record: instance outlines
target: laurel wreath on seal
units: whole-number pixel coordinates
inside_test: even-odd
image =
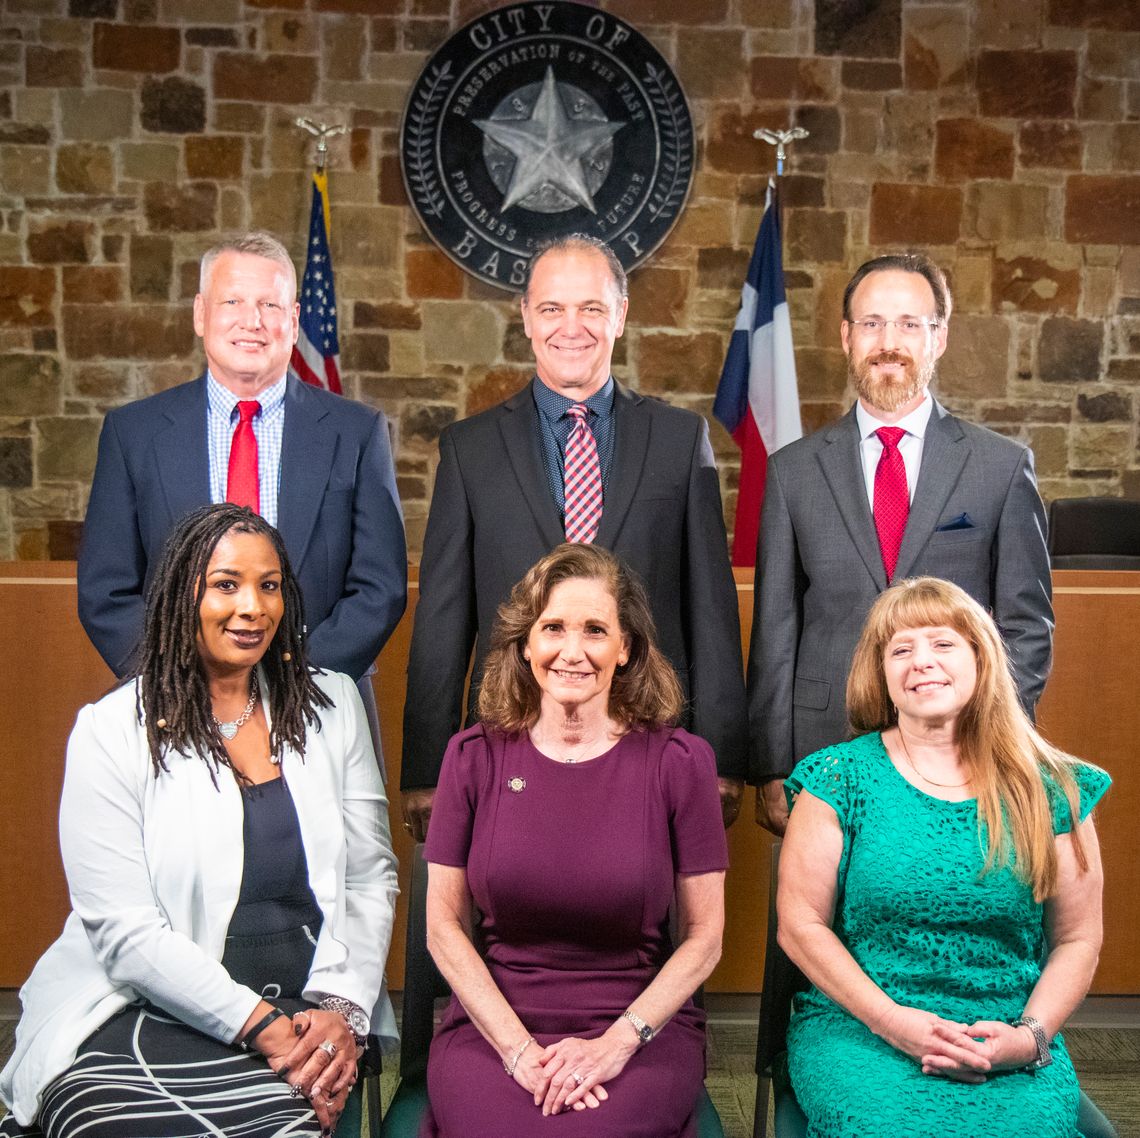
[[[441,66],[433,65],[425,89],[415,99],[408,112],[408,176],[416,197],[427,214],[442,217],[445,203],[431,158],[433,143],[432,130],[438,117],[447,83],[453,78],[450,74],[451,60]]]
[[[662,158],[661,163],[662,174],[661,187],[654,195],[654,202],[648,206],[648,213],[657,220],[667,219],[673,214],[684,197],[692,162],[692,152],[684,153],[680,143],[682,119],[685,107],[684,100],[679,88],[666,71],[657,68],[651,63],[646,63],[646,79],[650,96],[658,113],[661,131]]]

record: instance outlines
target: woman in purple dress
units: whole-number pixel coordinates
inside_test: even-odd
[[[681,1138],[695,1133],[694,1110],[704,1078],[704,1015],[690,999],[719,959],[723,927],[723,886],[727,857],[713,753],[706,742],[673,726],[682,704],[679,682],[655,644],[649,607],[642,585],[606,551],[587,545],[561,545],[531,569],[500,610],[479,696],[481,723],[453,737],[445,758],[427,841],[429,948],[455,996],[431,1050],[427,1075],[431,1108],[420,1134],[425,1138],[546,1138]],[[676,901],[677,944],[670,935],[669,910]]]

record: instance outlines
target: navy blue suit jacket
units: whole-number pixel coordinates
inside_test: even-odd
[[[290,378],[287,384],[277,524],[303,592],[309,656],[314,664],[358,678],[368,671],[406,606],[406,549],[387,426],[381,412]],[[144,592],[169,532],[184,514],[210,502],[205,376],[110,412],[105,417],[79,557],[78,578],[79,617],[92,642],[117,676],[125,674],[142,628]]]

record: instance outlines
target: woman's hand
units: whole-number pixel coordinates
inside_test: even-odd
[[[990,1061],[992,1070],[1007,1070],[1023,1068],[1035,1062],[1038,1057],[1037,1042],[1030,1028],[1024,1025],[1016,1027],[1001,1021],[979,1021],[967,1027],[969,1036],[980,1038]]]
[[[565,1107],[580,1109],[597,1106],[608,1097],[604,1085],[619,1074],[638,1047],[638,1042],[629,1025],[619,1022],[595,1039],[566,1038],[545,1048],[538,1056],[543,1076],[534,1093],[535,1105],[542,1105],[543,1115],[556,1114]]]
[[[893,1047],[919,1061],[925,1074],[943,1074],[958,1081],[982,1083],[991,1067],[987,1046],[972,1038],[972,1029],[964,1024],[948,1020],[916,1008],[896,1004],[880,1021],[876,1033]]]

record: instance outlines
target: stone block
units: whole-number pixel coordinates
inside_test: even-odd
[[[307,104],[314,100],[317,82],[316,59],[309,57],[301,57],[276,54],[263,57],[250,53],[218,52],[214,59],[213,71],[214,97],[220,99],[246,100],[254,102],[293,104]]]
[[[425,300],[422,306],[423,333],[428,360],[472,364],[487,364],[495,362],[499,358],[502,339],[502,324],[494,312],[484,304],[474,302]]]
[[[83,84],[83,59],[79,50],[72,48],[53,49],[29,43],[25,51],[25,83],[30,87],[77,88]]]
[[[809,264],[844,261],[847,237],[847,214],[842,211],[796,209],[787,211],[785,218],[787,250],[786,257],[790,264]]]
[[[957,243],[962,219],[962,192],[958,187],[885,183],[878,183],[873,186],[871,197],[870,240],[873,245],[888,244],[952,245]]]
[[[1087,37],[1086,73],[1093,76],[1133,80],[1140,79],[1140,34],[1089,30]]]
[[[395,267],[401,238],[403,217],[400,212],[389,207],[344,204],[335,210],[332,238],[334,265],[363,266],[375,270]]]
[[[341,336],[342,366],[344,370],[355,372],[384,372],[389,369],[390,361],[389,339],[386,335],[372,332],[354,331]]]
[[[28,233],[27,240],[28,257],[31,262],[43,264],[86,263],[90,257],[90,250],[94,235],[94,226],[89,222],[70,220],[61,222],[44,222],[34,223],[34,228]]]
[[[899,59],[901,34],[900,0],[864,0],[856,5],[847,0],[815,0],[815,45],[817,54],[876,59]]]
[[[1093,426],[1078,424],[1073,426],[1070,442],[1070,456],[1071,470],[1075,473],[1079,471],[1116,471],[1127,465],[1133,452],[1132,441],[1132,431],[1130,426],[1111,426],[1100,424]]]
[[[69,16],[73,18],[98,19],[114,19],[118,12],[118,0],[68,0],[67,8]]]
[[[33,483],[32,441],[27,437],[15,437],[0,435],[0,487],[8,490],[31,487]]]
[[[834,154],[839,149],[841,134],[841,118],[837,106],[802,105],[796,107],[794,115],[795,124],[809,131],[809,137],[797,143],[797,154],[801,156]]]
[[[995,310],[1030,312],[1060,312],[1075,313],[1080,297],[1081,273],[1078,265],[1057,265],[1045,259],[1028,256],[996,257],[993,263],[992,292]]]
[[[92,57],[94,68],[141,72],[152,75],[172,72],[179,67],[181,52],[181,37],[178,28],[97,22],[93,26]]]
[[[310,208],[311,188],[311,177],[304,169],[288,172],[277,170],[271,174],[246,174],[250,216],[257,219],[257,224],[274,233],[299,234],[307,231]],[[342,263],[335,244],[346,222],[341,210],[336,209],[333,223],[334,263],[339,273]],[[367,239],[367,234],[362,232],[360,236]]]
[[[935,130],[935,174],[940,180],[955,181],[968,181],[976,179],[1011,179],[1014,171],[1014,138],[1011,132],[972,118],[938,120]]]
[[[934,145],[934,122],[937,117],[934,96],[924,91],[908,92],[887,94],[883,99],[882,134],[886,160],[894,162],[895,169],[906,177],[925,180],[929,174]]]
[[[173,265],[173,250],[172,239],[165,236],[133,234],[130,239],[130,288],[132,300],[169,300]]]
[[[1076,27],[1103,29],[1125,32],[1140,32],[1140,11],[1131,0],[1048,0],[1048,15],[1051,23]]]
[[[237,32],[231,28],[213,26],[188,27],[183,32],[185,41],[188,45],[208,48],[227,47],[235,48],[239,47],[239,40]]]
[[[147,79],[142,86],[140,120],[143,128],[151,132],[180,133],[200,133],[206,128],[205,90],[196,83],[177,77],[171,77],[163,80]]]
[[[969,14],[965,7],[909,5],[905,11],[903,52],[905,83],[909,89],[943,90],[948,87],[962,86],[968,77],[971,53]]]
[[[397,373],[415,375],[422,373],[426,364],[426,355],[423,342],[418,332],[406,331],[397,331],[389,334],[390,352],[390,368]]]
[[[19,353],[6,353],[0,356],[0,416],[15,417],[33,417],[58,414],[62,397],[61,369],[57,358],[50,355]]]
[[[1096,423],[1117,422],[1131,422],[1133,417],[1133,402],[1131,396],[1122,392],[1109,390],[1097,393],[1079,392],[1077,398],[1077,411],[1083,419]]]
[[[1115,268],[1090,266],[1085,271],[1081,309],[1081,314],[1087,316],[1108,316],[1113,314],[1116,298],[1117,274]]]
[[[754,130],[763,128],[783,130],[787,125],[787,114],[782,108],[763,110],[753,109],[744,114],[737,105],[721,104],[714,107],[708,128],[705,162],[715,170],[732,173],[754,175],[757,168],[757,143],[753,136]]]
[[[71,360],[107,359],[138,360],[186,359],[194,349],[195,341],[190,310],[185,307],[158,305],[135,305],[113,308],[89,305],[63,305],[63,346]]]
[[[692,282],[692,273],[684,269],[643,266],[633,273],[630,279],[630,319],[642,326],[676,327],[684,324],[686,305]],[[530,358],[529,341],[526,341],[526,354],[520,358]],[[512,358],[507,352],[504,343],[504,356]]]
[[[133,92],[105,89],[65,90],[59,93],[61,132],[62,138],[71,140],[114,141],[131,136],[135,104]]]
[[[456,420],[458,416],[456,406],[449,404],[409,403],[404,409],[399,421],[401,439],[405,441],[432,444],[436,443],[442,430]]]
[[[1073,118],[1075,110],[1078,63],[1076,53],[1071,51],[982,51],[977,60],[977,84],[980,108],[984,115],[994,117],[1064,119]]]
[[[120,400],[130,393],[130,373],[128,367],[112,367],[100,365],[84,364],[86,365],[69,365],[69,390],[78,396],[107,402]]]
[[[684,25],[715,25],[725,23],[729,10],[728,0],[693,0],[685,3],[668,6],[668,21]],[[662,22],[663,14],[660,0],[625,0],[620,9],[620,17],[636,26]],[[750,0],[749,7],[758,1]]]
[[[60,145],[56,155],[56,186],[62,193],[95,194],[110,193],[114,187],[113,155],[110,147],[88,144]]]
[[[1110,382],[1119,382],[1140,383],[1140,359],[1118,359],[1109,360],[1106,378]]]
[[[1118,124],[1113,130],[1113,148],[1112,163],[1113,169],[1123,172],[1132,172],[1140,170],[1140,122]]]
[[[368,22],[362,18],[351,16],[330,17],[321,23],[321,64],[325,78],[344,81],[355,81],[364,78],[363,60],[368,47]]]
[[[967,189],[967,214],[966,233],[987,241],[1018,240],[1037,240],[1046,236],[1050,192],[1048,187],[1021,183],[976,182]]]
[[[144,192],[145,211],[149,227],[156,233],[177,232],[199,232],[215,229],[218,197],[218,188],[213,182],[175,184],[153,183],[146,186]]]
[[[975,43],[981,47],[1005,49],[1031,49],[1041,46],[1044,17],[1044,5],[1042,0],[988,0],[973,9]]]
[[[62,268],[62,297],[65,304],[78,303],[83,304],[116,303],[122,300],[125,292],[123,268],[115,265],[67,265]]]
[[[1027,167],[1044,167],[1074,170],[1080,170],[1083,144],[1081,127],[1077,123],[1053,121],[1033,121],[1020,124],[1018,139],[1018,158],[1021,165]]]
[[[0,145],[0,183],[5,193],[23,196],[49,194],[51,186],[51,156],[48,150],[40,146]]]
[[[205,135],[188,137],[185,141],[185,155],[187,175],[193,179],[238,179],[242,176],[245,147],[245,141],[241,136]]]
[[[412,53],[421,53],[434,51],[447,39],[450,28],[450,22],[447,18],[437,19],[413,19],[406,20],[403,26],[402,45],[405,52]]]
[[[1101,380],[1101,356],[1104,339],[1104,324],[1100,321],[1077,319],[1056,315],[1045,320],[1042,326],[1038,349],[1038,375],[1042,381],[1069,383]]]
[[[19,122],[0,122],[0,145],[8,144],[34,146],[46,146],[52,141],[52,133],[48,127],[38,124],[31,124]]]
[[[959,313],[954,316],[946,351],[938,365],[938,390],[951,399],[963,400],[1005,396],[1010,365],[1010,326],[1003,317],[966,314]]]
[[[246,17],[244,9],[248,6],[241,0],[161,0],[161,16],[163,21],[172,24],[181,24],[194,21],[216,24],[237,24]],[[276,0],[271,6],[275,8],[287,8],[292,4]],[[149,4],[153,0],[142,0]]]
[[[753,97],[759,99],[770,99],[791,103],[824,103],[835,99],[838,93],[839,61],[812,57],[797,57],[762,55],[753,57],[750,62],[750,86]]]
[[[883,91],[900,89],[903,84],[902,67],[898,62],[884,61],[868,61],[847,59],[842,61],[841,81],[844,88],[859,91]]]
[[[1068,429],[1062,426],[1048,425],[1033,425],[1028,428],[1028,442],[1033,453],[1036,471],[1038,478],[1064,477],[1068,472]]]
[[[398,44],[398,27],[395,19],[391,17],[379,16],[370,19],[369,26],[372,52],[383,53],[396,52]]]
[[[179,174],[179,149],[175,144],[155,142],[124,143],[119,146],[119,155],[123,176],[141,182],[174,182]]]
[[[474,371],[469,380],[464,407],[465,416],[470,416],[494,406],[523,389],[533,376],[533,367],[509,367],[498,366]]]
[[[801,400],[838,400],[842,398],[846,387],[847,367],[846,358],[840,348],[799,346],[795,350],[797,384]],[[805,421],[805,433],[808,428]]]
[[[690,202],[681,215],[679,223],[669,236],[669,247],[684,246],[702,247],[731,244],[733,239],[733,210],[723,203],[715,202],[694,204]]]
[[[378,303],[356,300],[353,307],[353,328],[358,329],[380,328],[388,330],[396,329],[417,330],[423,326],[419,306],[394,302]]]
[[[42,417],[37,420],[38,443],[36,450],[38,473],[42,481],[80,480],[89,481],[94,470],[101,421],[95,418]]]
[[[726,342],[718,332],[681,333],[646,333],[637,338],[637,372],[640,390],[652,394],[715,392],[724,360]]]
[[[262,21],[263,35],[262,49],[270,53],[297,53],[312,54],[316,52],[318,39],[318,22],[290,12],[276,13],[266,13]]]
[[[1125,99],[1125,89],[1122,81],[1111,79],[1086,78],[1080,84],[1078,95],[1078,115],[1081,119],[1093,121],[1118,121],[1122,118]]]
[[[405,283],[408,296],[414,299],[455,299],[463,296],[464,271],[437,249],[410,249],[405,255]]]
[[[235,103],[215,101],[212,105],[213,129],[223,133],[261,134],[265,131],[267,107],[239,102]]]
[[[738,297],[746,274],[751,255],[750,249],[744,248],[705,248],[698,251],[698,288],[703,289],[728,289]]]
[[[1073,175],[1066,180],[1064,234],[1066,241],[1107,244],[1140,245],[1140,175]]]
[[[381,204],[407,207],[408,201],[401,172],[400,163],[397,155],[381,155],[379,166],[379,200]]]

